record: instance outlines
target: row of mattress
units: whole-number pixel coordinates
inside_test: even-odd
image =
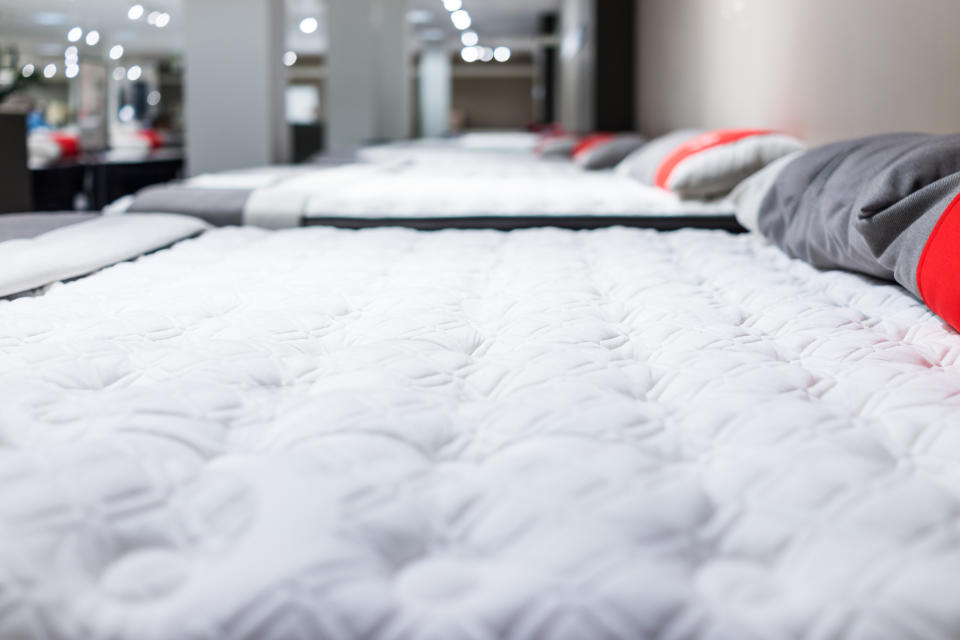
[[[960,198],[960,138],[906,135],[845,142],[785,158],[742,181],[729,199],[749,234],[692,228],[668,233],[647,229],[446,230],[214,227],[194,217],[150,214],[105,216],[45,232],[24,219],[0,247],[0,286],[13,273],[30,293],[0,301],[0,638],[162,640],[323,638],[564,640],[837,638],[941,640],[960,636],[955,580],[960,573],[960,338],[931,308],[949,321]],[[435,158],[524,155],[488,144],[482,149],[434,149]]]
[[[413,142],[360,150],[356,161],[322,168],[282,167],[199,176],[181,184],[152,188],[114,207],[111,212],[158,212],[190,214],[217,225],[251,224],[271,229],[315,224],[356,228],[396,224],[422,229],[459,227],[511,229],[549,225],[571,228],[594,228],[615,224],[664,229],[698,227],[756,230],[794,256],[820,267],[844,268],[898,282],[951,322],[960,323],[960,313],[942,281],[942,273],[953,267],[946,248],[934,252],[933,240],[946,247],[953,238],[937,224],[949,212],[958,181],[957,137],[896,134],[843,142],[808,151],[796,138],[765,130],[683,131],[649,141],[633,134],[599,134],[575,139],[565,135],[475,135],[452,141]]]
[[[802,148],[800,141],[777,133],[740,130],[716,132],[678,132],[647,143],[637,136],[605,134],[585,137],[566,157],[560,157],[553,137],[476,135],[445,141],[408,142],[369,148],[321,165],[256,169],[197,176],[182,183],[151,188],[116,204],[110,211],[183,213],[198,216],[216,225],[245,224],[273,228],[318,224],[349,226],[376,224],[386,221],[413,226],[482,226],[513,228],[524,219],[528,226],[546,223],[579,228],[601,226],[611,219],[630,225],[663,228],[690,226],[736,229],[731,202],[723,199],[737,183],[777,158]],[[657,167],[669,168],[658,176]]]

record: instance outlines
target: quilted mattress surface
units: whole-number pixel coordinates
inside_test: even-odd
[[[845,273],[822,273],[750,238],[700,230],[664,234],[638,230],[419,233],[395,228],[356,232],[314,228],[271,232],[249,229],[221,229],[31,298],[0,303],[0,637],[168,640],[225,638],[526,639],[952,638],[960,636],[960,338],[902,290]]]

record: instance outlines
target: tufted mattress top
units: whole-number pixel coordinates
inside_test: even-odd
[[[817,271],[750,237],[711,231],[448,231],[296,229],[277,233],[249,228],[220,230],[0,308],[0,637],[170,640],[221,638],[546,639],[948,638],[960,636],[960,338],[903,290],[850,274]]]

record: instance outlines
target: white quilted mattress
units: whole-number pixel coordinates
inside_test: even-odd
[[[34,297],[0,305],[0,638],[199,639],[223,638],[542,639],[952,638],[960,636],[960,338],[901,290],[847,274],[818,272],[749,237],[700,230],[665,234],[637,230],[420,233],[395,229],[355,232],[307,228],[274,233],[249,228],[220,230]]]
[[[587,172],[573,164],[525,159],[490,161],[477,152],[456,162],[443,151],[436,155],[451,162],[421,153],[415,159],[396,163],[355,164],[309,171],[284,169],[236,172],[198,176],[185,183],[190,188],[253,188],[243,212],[244,223],[279,228],[299,225],[300,221],[325,218],[410,219],[533,216],[570,217],[615,216],[638,217],[686,217],[732,215],[733,207],[728,201],[685,201],[672,194],[609,171]]]

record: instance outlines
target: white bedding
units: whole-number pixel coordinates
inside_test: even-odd
[[[611,172],[586,172],[570,164],[526,161],[491,163],[480,161],[464,167],[422,159],[410,163],[358,164],[312,171],[270,182],[267,171],[252,175],[225,174],[214,177],[203,176],[188,185],[201,187],[248,184],[253,191],[244,211],[244,223],[272,228],[296,226],[300,221],[332,217],[385,219],[396,218],[448,218],[532,216],[575,217],[714,216],[733,213],[728,202],[683,201],[674,195]]]
[[[841,273],[820,273],[749,237],[697,230],[665,234],[639,230],[486,232],[300,229],[274,233],[249,228],[220,230],[31,298],[0,304],[0,638],[258,639],[641,638],[948,638],[960,636],[960,365],[960,338],[901,289]]]
[[[52,283],[89,274],[111,265],[167,246],[203,232],[209,226],[195,218],[173,215],[131,215],[122,217],[102,217],[55,229],[32,238],[16,239],[0,243],[0,297],[25,293]]]
[[[209,221],[274,228],[289,228],[333,219],[390,221],[444,219],[551,218],[574,219],[606,218],[663,219],[733,219],[733,206],[728,202],[682,201],[675,195],[610,171],[586,171],[572,162],[540,159],[530,151],[534,138],[526,134],[479,134],[451,140],[426,140],[359,149],[356,163],[321,167],[277,167],[199,175],[164,191],[152,187],[142,199],[119,203],[110,211],[166,211],[204,216],[206,211],[195,204],[205,197],[193,190],[232,192],[225,200],[211,200]]]

